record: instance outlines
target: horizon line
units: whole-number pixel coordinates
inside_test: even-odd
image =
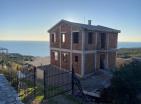
[[[46,42],[50,42],[47,40],[0,40],[1,41],[33,41]]]
[[[0,40],[1,41],[28,41],[26,42],[30,41],[33,42],[31,41],[36,42],[51,42],[47,40]],[[120,42],[133,42],[133,43],[137,42],[141,42],[141,41],[117,41]]]

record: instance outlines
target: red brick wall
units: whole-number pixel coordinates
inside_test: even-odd
[[[118,35],[114,33],[109,33],[109,49],[112,48],[117,48],[117,41]]]
[[[72,42],[72,49],[75,50],[81,50],[82,48],[82,32],[80,28],[76,26],[72,27],[68,24],[64,23],[60,23],[62,24],[58,24],[52,31],[51,29],[50,38],[50,46],[54,48],[58,48],[69,49],[71,48],[71,30],[75,32],[78,31],[79,31],[79,43],[76,44]],[[86,33],[84,39],[85,39],[84,48],[86,50],[91,50],[100,49],[101,47],[101,40],[100,33],[102,32],[98,32],[97,37],[97,45],[96,47],[95,41],[96,36],[96,32],[93,32],[93,42],[92,44],[88,44],[88,31],[84,32]],[[95,57],[94,53],[92,54],[86,54],[85,56],[84,69],[85,74],[87,74],[93,72],[95,69]],[[76,73],[81,74],[81,60],[82,58],[80,53],[72,53],[72,62],[74,69]],[[107,38],[109,41],[109,49],[112,48],[116,48],[117,46],[117,34],[115,33],[106,33],[106,48],[107,46]],[[115,64],[116,52],[111,52],[109,53],[108,54],[109,68],[111,68],[115,67]],[[61,54],[61,65],[63,69],[70,69],[70,53],[68,53],[67,60],[67,62],[63,62],[63,51]],[[58,61],[55,60],[55,57],[52,50],[51,53],[51,64],[53,64],[59,67],[60,67],[60,54],[58,50]],[[97,71],[100,67],[100,52],[97,52],[96,55],[96,69]],[[55,43],[51,41],[52,35],[55,31],[56,37],[56,41]],[[60,33],[65,33],[65,43],[62,42],[62,34]],[[75,55],[79,56],[78,57],[78,62],[75,62]],[[61,48],[60,45],[60,41],[61,43]],[[109,40],[108,38],[109,36]]]
[[[82,32],[80,30],[79,35],[79,43],[73,43],[72,41],[72,49],[75,50],[81,50],[82,48]]]
[[[51,50],[51,54],[50,52],[51,56],[51,64],[55,65],[59,67],[60,67],[60,52],[59,51],[55,51],[58,52],[58,60],[56,62],[55,57],[54,51]]]
[[[100,68],[100,53],[96,53],[96,70],[99,70]]]
[[[70,53],[68,52],[61,52],[61,67],[64,69],[70,70]],[[63,53],[66,53],[66,57],[64,57]],[[64,58],[65,58],[65,59],[64,60]]]
[[[98,32],[97,35],[97,49],[101,49],[101,35],[99,34],[104,33],[105,33],[106,38],[105,41],[105,48],[103,50],[107,49],[107,45],[108,35],[107,37],[108,33],[104,32]]]
[[[72,53],[72,62],[74,70],[74,72],[79,73],[77,74],[81,74],[81,54],[77,53]],[[75,62],[75,56],[78,56],[78,62]]]
[[[100,49],[101,45],[101,39],[99,31],[97,34],[97,49]]]
[[[84,71],[85,69],[85,74],[87,74],[91,73],[95,71],[95,57],[94,53],[89,53],[91,54],[85,54],[85,66]]]
[[[88,31],[84,33],[86,33],[85,36],[85,47],[84,45],[86,51],[87,50],[95,50],[96,48],[96,40],[95,42],[96,38],[96,32],[93,32],[92,40],[92,44],[88,44],[88,32]]]
[[[108,57],[108,59],[109,63],[108,61],[109,67],[111,69],[115,68],[116,62],[116,52],[109,52]]]
[[[52,47],[59,48],[60,46],[60,37],[59,39],[60,35],[60,30],[59,26],[58,26],[54,28],[50,34],[50,46]],[[56,34],[56,42],[52,42],[52,34],[56,33],[54,34]]]
[[[65,33],[65,42],[63,44],[62,39],[62,34],[61,37],[61,48],[70,49],[71,44],[70,46],[71,43],[70,38],[71,40],[71,26],[67,24],[63,23],[59,25],[61,25],[61,33]]]

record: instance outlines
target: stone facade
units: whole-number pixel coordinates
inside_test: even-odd
[[[115,68],[117,41],[119,31],[117,30],[110,29],[106,30],[107,28],[98,26],[96,27],[97,29],[94,28],[93,30],[90,28],[91,30],[83,28],[83,26],[90,27],[91,27],[92,26],[82,24],[74,23],[67,21],[62,20],[52,28],[49,30],[50,36],[50,45],[51,51],[50,49],[51,59],[51,64],[66,70],[71,70],[73,65],[73,67],[76,74],[82,77],[86,75],[88,75],[97,71],[100,69],[108,70],[111,69]],[[100,31],[100,28],[104,28],[105,30],[101,29]]]

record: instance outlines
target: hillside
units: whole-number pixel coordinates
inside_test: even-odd
[[[120,48],[119,50],[118,48],[117,57],[124,58],[128,58],[137,57],[141,57],[141,48]]]

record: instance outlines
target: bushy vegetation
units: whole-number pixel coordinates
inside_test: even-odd
[[[117,56],[120,57],[124,58],[137,57],[141,57],[141,48],[122,48],[118,49],[118,51]]]
[[[33,61],[34,57],[32,56],[27,55],[23,55],[16,53],[10,53],[8,56],[9,60],[12,60],[13,63],[13,61],[18,63],[21,64],[25,61]]]
[[[141,62],[132,62],[131,64],[125,65],[123,68],[122,66],[120,71],[117,71],[113,72],[113,77],[111,81],[111,86],[102,93],[104,94],[102,95],[106,96],[106,98],[111,100],[112,104],[141,104]],[[106,92],[106,95],[103,95],[105,94]]]

